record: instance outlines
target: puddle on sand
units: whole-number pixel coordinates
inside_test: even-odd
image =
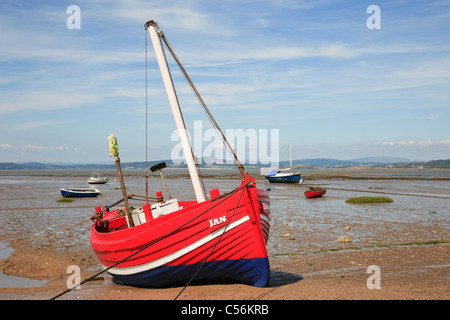
[[[0,288],[28,288],[39,287],[43,285],[48,281],[45,280],[37,280],[26,278],[15,276],[6,275],[0,272]]]
[[[0,272],[0,288],[27,288],[38,287],[43,285],[48,281],[44,280],[36,280],[22,277],[6,275]],[[8,248],[0,251],[0,260],[8,258],[14,251],[12,248]],[[0,248],[6,247],[8,244],[0,241]]]

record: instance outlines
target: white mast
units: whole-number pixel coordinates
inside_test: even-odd
[[[149,21],[145,26],[148,27],[149,33],[155,52],[157,60],[162,76],[175,122],[179,134],[190,175],[196,197],[198,202],[204,202],[205,198],[197,170],[196,169],[195,163],[189,139],[187,135],[186,129],[172,79],[164,52],[161,43],[160,38],[157,32],[157,23],[153,21]]]
[[[292,146],[290,143],[290,169],[292,169]]]

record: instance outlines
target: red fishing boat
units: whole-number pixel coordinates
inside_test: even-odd
[[[166,287],[186,285],[190,283],[230,282],[247,284],[260,287],[267,285],[269,278],[270,270],[266,247],[270,229],[269,208],[270,200],[267,192],[256,187],[255,181],[247,172],[233,153],[236,165],[242,175],[242,179],[235,189],[224,194],[217,188],[210,191],[208,200],[197,171],[191,147],[186,132],[165,56],[161,43],[164,41],[177,62],[181,66],[167,40],[154,21],[148,21],[145,26],[150,35],[179,133],[196,198],[196,200],[179,200],[174,198],[164,201],[161,193],[157,193],[156,201],[152,202],[146,194],[146,203],[140,207],[133,208],[128,205],[128,197],[121,173],[117,142],[114,136],[110,136],[110,154],[115,157],[122,189],[125,208],[111,210],[111,206],[96,209],[95,222],[92,226],[90,238],[91,244],[102,266],[112,275],[114,282],[141,287]],[[222,134],[225,147],[232,153],[232,149]],[[203,101],[195,90],[205,109]],[[192,88],[193,85],[185,74]]]
[[[322,188],[314,187],[309,187],[304,193],[307,199],[308,197],[308,199],[320,197],[326,193],[326,189]]]

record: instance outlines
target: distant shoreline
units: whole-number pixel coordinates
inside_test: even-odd
[[[348,168],[319,168],[298,170],[302,175],[304,182],[316,180],[342,179],[347,180],[450,180],[450,169],[439,169],[435,168],[429,169],[405,168],[384,168],[350,167]],[[87,178],[92,174],[92,169],[0,169],[0,176],[78,176]],[[236,168],[200,168],[201,177],[208,179],[241,179],[241,176]],[[189,179],[189,174],[187,168],[166,168],[163,171],[165,177],[171,179]],[[124,176],[145,176],[145,169],[128,168],[122,168]],[[258,181],[265,180],[263,175],[260,172],[259,168],[247,168],[247,172]],[[93,171],[98,171],[102,175],[110,177],[117,176],[117,169],[100,169]],[[160,178],[159,172],[149,172],[150,178]]]

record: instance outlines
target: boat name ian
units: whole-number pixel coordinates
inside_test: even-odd
[[[221,216],[223,217],[216,218],[212,220],[209,220],[210,225],[210,229],[211,228],[215,226],[223,223],[226,222],[226,216]]]

